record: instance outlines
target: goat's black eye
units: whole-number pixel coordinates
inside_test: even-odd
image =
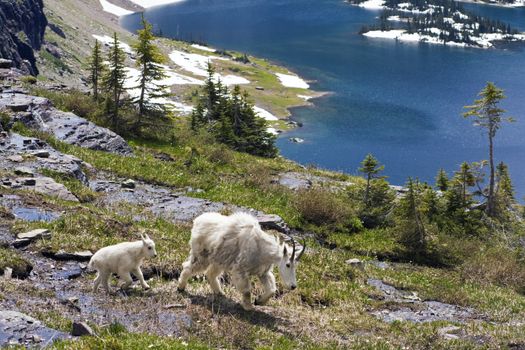
[[[287,263],[286,266],[288,268],[290,268],[291,264],[289,263]]]
[[[149,250],[153,249],[151,248],[153,247],[148,247]]]

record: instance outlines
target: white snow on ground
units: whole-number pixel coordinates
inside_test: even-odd
[[[99,0],[101,5],[103,9],[103,11],[110,13],[118,17],[131,14],[134,12],[130,11],[115,5],[111,3],[106,0]]]
[[[279,133],[276,129],[272,127],[268,127],[267,130],[270,133],[274,135],[278,135]]]
[[[111,46],[113,43],[113,37],[111,37],[107,35],[101,36],[93,34],[92,36],[97,40],[101,42],[106,45]],[[119,40],[119,44],[122,49],[127,53],[132,54],[132,51],[131,47],[127,44]]]
[[[207,76],[207,64],[215,59],[222,60],[228,60],[227,58],[212,56],[207,56],[196,54],[181,52],[183,51],[173,50],[169,55],[170,59],[177,65],[183,69],[196,75],[201,76]]]
[[[173,3],[181,2],[185,0],[129,0],[136,4],[142,7],[146,8]]]
[[[187,71],[199,76],[207,76],[207,63],[213,60],[228,60],[228,58],[213,56],[207,56],[196,54],[181,52],[183,51],[174,50],[169,55],[170,59],[178,66]],[[226,85],[236,85],[249,84],[250,81],[242,77],[231,75],[223,76],[217,73],[213,76],[216,80],[220,79],[221,82]]]
[[[361,3],[357,6],[362,7],[368,9],[382,9],[385,7],[384,4],[385,1],[383,0],[368,0],[366,1]]]
[[[255,113],[260,117],[268,121],[274,121],[278,120],[278,118],[266,110],[262,108],[255,106],[253,108]]]
[[[191,46],[197,49],[209,52],[215,52],[216,50],[212,48],[209,47],[196,44],[192,44]]]
[[[391,30],[387,31],[373,30],[375,31],[370,31],[363,34],[364,36],[372,38],[381,38],[392,39],[396,39],[402,34],[406,31],[404,30]]]
[[[363,34],[365,36],[372,38],[393,39],[405,42],[423,42],[435,44],[443,44],[452,46],[465,47],[469,46],[476,48],[488,48],[493,47],[493,41],[503,40],[518,41],[525,41],[525,34],[506,35],[501,33],[494,33],[482,34],[478,37],[472,36],[469,38],[480,46],[468,45],[466,43],[460,42],[447,41],[446,43],[435,36],[426,35],[415,33],[410,34],[405,32],[405,30],[397,30],[381,31],[377,30],[375,31],[370,31]],[[431,33],[439,34],[440,30],[437,28],[430,28]]]
[[[306,101],[310,100],[313,97],[311,96],[298,94],[297,97],[298,97],[305,100]]]
[[[284,74],[280,73],[276,73],[276,75],[279,79],[280,80],[282,85],[286,87],[297,88],[307,89],[309,88],[309,84],[307,84],[304,80],[297,76],[293,75]]]

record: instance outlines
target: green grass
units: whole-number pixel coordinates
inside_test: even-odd
[[[6,267],[13,268],[13,275],[25,271],[30,264],[22,257],[21,257],[19,253],[11,249],[0,247],[0,273],[4,274],[3,273]]]

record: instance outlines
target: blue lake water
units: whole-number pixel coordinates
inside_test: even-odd
[[[468,49],[366,38],[357,34],[361,26],[375,22],[379,12],[352,6],[338,0],[189,0],[181,3],[148,9],[144,16],[167,36],[204,41],[215,47],[236,50],[267,58],[284,65],[308,80],[312,80],[311,89],[333,92],[328,96],[315,100],[315,106],[292,109],[293,118],[305,125],[280,137],[278,145],[283,155],[299,162],[355,174],[360,162],[368,152],[373,153],[385,166],[385,173],[393,184],[403,184],[410,175],[431,182],[440,167],[452,173],[462,161],[478,161],[487,157],[485,135],[461,116],[464,105],[470,104],[487,81],[493,81],[506,91],[507,98],[502,105],[519,122],[503,126],[496,138],[496,160],[508,163],[519,196],[525,195],[525,51],[522,47],[503,50]],[[472,11],[506,21],[521,31],[525,31],[525,8],[509,9],[483,5],[465,4]],[[133,31],[139,27],[140,15],[132,15],[122,19],[123,26]],[[299,137],[306,140],[301,144],[290,143],[289,137]]]

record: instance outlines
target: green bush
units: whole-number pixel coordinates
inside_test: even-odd
[[[24,83],[30,84],[33,85],[37,83],[37,78],[33,76],[27,75],[29,76],[24,76],[19,79]]]

